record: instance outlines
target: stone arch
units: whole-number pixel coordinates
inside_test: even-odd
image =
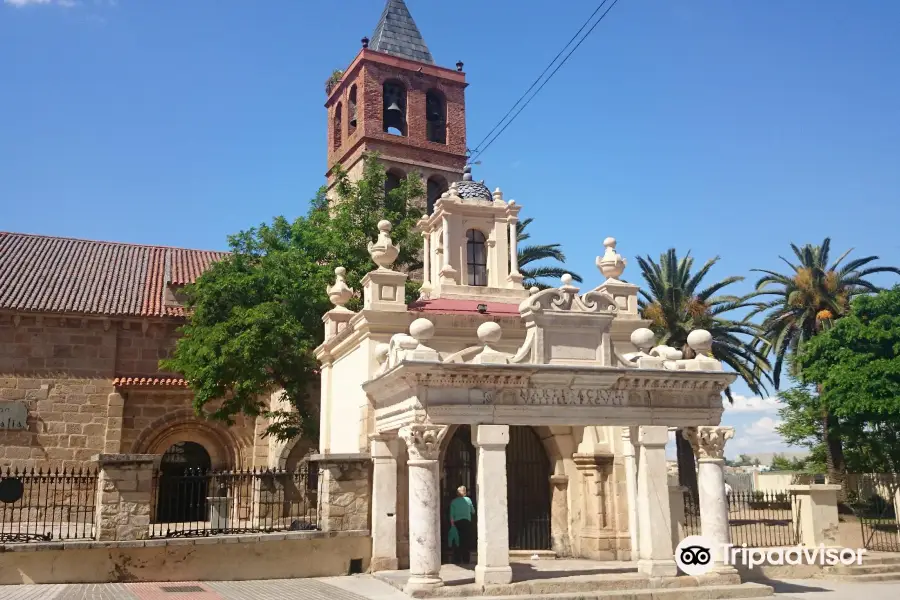
[[[343,104],[339,101],[335,109],[333,124],[333,146],[334,150],[339,149],[342,145],[343,121]]]
[[[429,215],[433,213],[435,204],[449,188],[446,178],[441,175],[433,175],[427,179],[427,201],[426,210]]]
[[[382,87],[383,103],[382,113],[383,131],[390,134],[405,137],[407,133],[407,86],[398,79],[389,79],[384,82]]]
[[[218,470],[242,467],[242,448],[235,436],[226,428],[218,423],[198,418],[191,409],[182,409],[170,413],[156,420],[143,430],[132,445],[131,452],[138,454],[163,454],[177,442],[194,442],[203,446],[210,456],[212,469]]]
[[[296,437],[285,443],[278,453],[277,458],[277,462],[274,466],[280,470],[291,470],[295,469],[297,465],[310,455],[315,453],[318,449],[315,441],[307,438],[300,437]]]

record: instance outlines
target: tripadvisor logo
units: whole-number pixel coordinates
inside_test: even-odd
[[[744,545],[737,547],[726,543],[721,550],[721,556],[725,566],[743,565],[750,569],[763,565],[781,566],[814,565],[826,566],[845,565],[861,565],[866,549],[858,549],[827,547],[822,543],[817,547],[798,546],[779,548],[748,548]],[[675,551],[675,561],[680,570],[690,576],[703,575],[712,571],[715,565],[712,556],[713,544],[702,536],[689,536],[680,542]]]

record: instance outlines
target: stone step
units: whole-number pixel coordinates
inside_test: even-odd
[[[877,554],[875,555],[867,555],[863,557],[863,565],[900,565],[900,554]]]
[[[893,573],[880,573],[856,575],[838,575],[832,578],[840,581],[851,582],[857,582],[861,583],[868,582],[883,582],[900,581],[900,572],[895,572]]]
[[[900,564],[875,564],[865,563],[860,566],[837,566],[828,568],[829,571],[838,575],[847,575],[849,576],[875,574],[886,574],[893,573],[900,574]]]
[[[526,598],[545,600],[745,600],[775,596],[773,588],[764,584],[746,583],[731,585],[673,588],[649,588],[622,590],[570,591],[558,593],[535,594],[531,593],[520,593],[512,595],[459,596],[468,600],[522,600]]]

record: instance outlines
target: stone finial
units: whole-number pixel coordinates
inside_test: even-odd
[[[462,62],[461,60],[456,63],[456,67],[458,72],[463,72],[464,66],[463,60]]]
[[[378,224],[379,233],[376,243],[369,242],[368,246],[368,250],[373,261],[382,269],[389,270],[392,265],[397,258],[400,250],[399,246],[393,244],[390,234],[392,227],[391,223],[386,220],[381,220]]]
[[[375,358],[379,365],[379,367],[376,371],[375,375],[376,377],[384,373],[389,368],[389,361],[390,345],[387,343],[378,343],[375,348]]]
[[[493,195],[493,199],[495,202],[499,201],[503,201],[503,194],[502,190],[498,187],[494,190]]]
[[[528,291],[530,296],[532,296],[540,292],[540,288],[536,286],[531,286]]]
[[[502,328],[498,323],[490,321],[481,324],[476,331],[479,341],[483,345],[483,350],[473,358],[472,362],[478,364],[508,364],[510,361],[510,356],[493,348],[491,345],[499,342],[502,337]]]
[[[433,323],[427,319],[423,318],[418,318],[411,323],[409,329],[410,336],[414,338],[421,345],[433,338],[435,331],[435,327]]]
[[[615,251],[617,242],[615,238],[609,237],[604,240],[605,252],[602,257],[598,256],[595,261],[597,266],[603,275],[608,279],[616,279],[621,276],[627,264],[627,260]]]
[[[691,444],[697,457],[701,460],[724,460],[724,447],[727,441],[733,438],[736,430],[732,427],[712,426],[700,426],[698,427],[691,427],[683,429],[683,435]]]
[[[562,285],[559,289],[565,292],[570,293],[577,293],[580,289],[572,285],[574,279],[572,275],[568,273],[564,273],[561,278]]]
[[[341,308],[353,297],[353,290],[347,284],[345,279],[346,271],[345,267],[338,267],[334,270],[336,279],[335,283],[326,290],[330,300],[336,307]]]
[[[370,41],[368,37],[363,37],[361,41],[362,45],[363,48],[366,49],[369,47],[369,43]]]
[[[431,299],[431,295],[433,291],[433,285],[429,281],[425,281],[420,287],[419,294],[419,301],[427,301]]]
[[[712,336],[709,331],[702,329],[696,329],[691,331],[687,337],[687,342],[691,349],[695,351],[697,355],[710,356],[712,348]]]
[[[457,182],[452,182],[450,186],[448,192],[445,193],[444,197],[453,198],[459,198],[459,193],[458,186]],[[471,173],[470,176],[471,178]]]
[[[636,347],[642,352],[648,355],[655,341],[655,334],[649,328],[638,328],[632,332],[630,339],[633,345]]]

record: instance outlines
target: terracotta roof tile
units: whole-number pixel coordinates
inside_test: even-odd
[[[114,387],[187,387],[187,383],[184,378],[176,377],[118,377],[113,380]]]
[[[212,263],[228,253],[74,239],[0,232],[0,309],[38,312],[73,313],[115,316],[184,316],[184,310],[177,307],[164,307],[163,300],[166,284],[181,285],[192,282]]]

